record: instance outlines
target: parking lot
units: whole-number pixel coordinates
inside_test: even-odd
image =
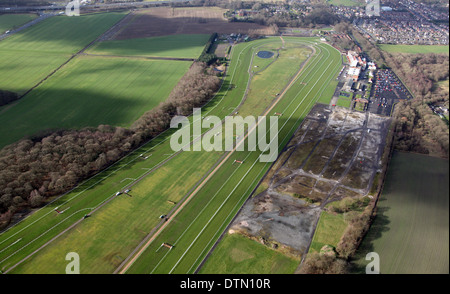
[[[406,99],[411,99],[412,96],[397,76],[392,71],[388,69],[378,70],[375,76],[371,95],[369,100],[368,111],[372,113],[386,116],[390,116],[392,112],[394,104],[401,100]]]

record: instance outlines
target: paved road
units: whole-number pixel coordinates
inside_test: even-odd
[[[33,20],[14,30],[11,30],[8,34],[4,34],[0,35],[0,40],[2,40],[10,36],[36,24],[46,19],[56,15],[57,14],[41,14],[39,17]]]

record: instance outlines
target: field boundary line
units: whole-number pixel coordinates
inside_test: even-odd
[[[127,16],[126,15],[119,20],[119,21],[112,25],[112,27],[106,31],[96,38],[83,48],[76,53],[71,55],[68,60],[67,60],[51,72],[45,77],[41,80],[35,85],[29,89],[16,100],[18,100],[22,99],[24,97],[43,83],[57,72],[72,60],[77,56],[84,52],[84,51],[96,42],[105,34],[112,28],[122,21],[122,19]]]
[[[193,58],[173,57],[167,57],[149,56],[129,55],[119,55],[101,54],[87,53],[83,52],[78,55],[83,56],[103,57],[114,58],[118,58],[135,59],[156,60],[178,61],[195,61],[198,59]]]

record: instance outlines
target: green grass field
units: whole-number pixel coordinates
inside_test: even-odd
[[[12,91],[22,94],[34,86],[62,64],[69,59],[71,55],[82,49],[126,15],[123,13],[101,13],[76,17],[57,16],[47,19],[0,42],[0,89]]]
[[[11,50],[0,50],[0,89],[15,92],[21,95],[37,84],[49,74],[70,58],[70,55],[66,54],[58,54],[43,52],[22,52],[18,53]],[[6,107],[0,108],[0,114],[2,111],[1,110]]]
[[[137,57],[137,55],[198,58],[210,35],[181,35],[157,38],[129,40],[125,42],[100,43],[102,45],[108,43],[113,55],[131,55],[124,58],[80,56],[76,57],[43,83],[16,103],[1,107],[0,147],[14,142],[26,136],[30,136],[48,129],[61,128],[78,128],[103,124],[122,126],[129,126],[146,111],[151,109],[167,98],[170,92],[192,63],[181,61],[152,61]],[[78,52],[123,17],[126,13],[102,13],[75,17],[56,16],[46,20],[5,40],[0,43],[0,89],[23,94],[36,85],[49,74],[70,58],[71,54]]]
[[[164,231],[156,237],[144,253],[131,267],[127,273],[190,273],[194,271],[226,226],[243,202],[249,195],[270,164],[259,162],[259,152],[237,152],[225,163],[226,167],[220,169],[177,216],[175,221],[170,223]],[[274,108],[274,112],[283,112],[282,126],[280,130],[279,146],[284,146],[301,120],[306,115],[310,108],[319,97],[326,85],[333,77],[340,65],[340,57],[338,52],[328,48],[323,49],[318,56],[325,55],[323,59],[317,58],[297,82],[290,88],[286,94],[288,98],[284,99]],[[162,242],[167,242],[176,246],[176,250],[168,251],[164,249],[155,254]],[[249,163],[235,167],[231,164],[236,160],[243,160]],[[309,87],[302,87],[301,80],[308,82],[313,81]],[[330,67],[335,70],[329,71],[325,76],[326,69]],[[291,109],[290,105],[297,105]],[[287,119],[283,119],[286,114]]]
[[[339,242],[341,237],[347,226],[347,223],[344,219],[344,214],[333,214],[326,212],[322,212],[315,232],[310,246],[309,252],[320,252],[320,249],[325,245],[329,245],[335,248]]]
[[[71,61],[48,80],[16,103],[3,111],[0,117],[0,146],[4,146],[26,136],[34,134],[47,129],[58,128],[79,128],[104,124],[119,126],[129,126],[145,112],[156,106],[167,98],[173,88],[190,67],[191,62],[178,61],[143,60],[124,58],[109,58],[85,56],[80,56]]]
[[[70,58],[71,54],[76,53],[91,42],[124,16],[124,13],[107,13],[73,17],[58,16],[47,19],[0,42],[0,89],[7,90],[22,94],[34,86],[62,64]]]
[[[449,54],[449,46],[447,45],[399,45],[383,44],[378,45],[381,49],[390,53],[407,53],[411,54],[426,53],[438,53]]]
[[[203,50],[206,43],[211,36],[207,34],[193,34],[191,35],[174,35],[158,37],[123,40],[104,41],[99,43],[88,51],[88,53],[93,54],[107,55],[132,56],[165,57],[174,58],[191,58],[195,59],[199,57]]]
[[[199,274],[240,274],[244,273],[249,274],[293,274],[299,264],[299,260],[288,257],[280,253],[265,246],[238,234],[227,234],[219,244],[210,257],[205,265],[199,272]]]
[[[100,35],[125,16],[125,13],[100,13],[98,14],[85,15],[77,17],[57,16],[49,18],[32,27],[13,35],[0,43],[0,53],[4,50],[17,52],[18,54],[23,51],[28,52],[47,52],[69,54],[74,54],[96,39]]]
[[[345,98],[346,99],[342,98],[339,98],[336,104],[338,106],[349,108],[350,108],[352,101],[351,99]]]
[[[259,71],[253,76],[245,103],[239,111],[240,115],[244,117],[252,115],[262,114],[267,107],[277,96],[282,91],[284,84],[280,84],[280,81],[287,83],[296,73],[301,67],[302,63],[306,60],[308,55],[312,53],[310,49],[293,43],[286,45],[285,49],[281,50],[279,58],[267,68],[263,70],[268,64],[258,67]],[[253,55],[252,64],[252,69],[255,69],[253,63],[261,64],[261,58]],[[269,44],[273,47],[281,45],[281,41]],[[255,54],[263,48],[257,47],[254,51]]]
[[[256,73],[263,70],[270,64],[276,60],[278,55],[277,50],[281,50],[282,44],[281,40],[278,42],[270,43],[268,44],[264,44],[255,49],[255,50],[252,63],[252,72]],[[261,58],[256,55],[259,51],[269,51],[274,53],[273,57],[267,58]]]
[[[125,13],[112,13],[108,14],[104,13],[77,17],[72,17],[58,16],[47,19],[0,42],[0,89],[12,91],[19,94],[23,94],[38,83],[70,58],[71,54],[76,53],[95,39],[123,17]],[[5,111],[0,108],[0,112]]]
[[[0,34],[2,34],[8,30],[12,30],[17,28],[26,23],[38,17],[37,16],[36,14],[2,14],[4,15],[0,15]]]
[[[105,273],[109,272],[126,257],[139,242],[155,225],[161,212],[168,209],[167,202],[150,199],[172,199],[187,193],[201,177],[201,172],[193,174],[202,162],[202,172],[211,167],[221,154],[216,152],[203,152],[195,153],[183,152],[131,189],[133,197],[115,199],[86,220],[86,227],[76,227],[41,251],[34,257],[19,265],[13,272],[32,272],[37,267],[42,272],[60,272],[65,260],[55,262],[63,253],[73,251],[73,244],[86,248],[82,256],[81,267],[86,272]],[[171,260],[177,260],[180,254],[187,257],[182,261],[188,261],[179,270],[186,271],[195,267],[221,232],[246,195],[250,192],[269,165],[256,162],[259,156],[258,152],[236,153],[212,178],[158,237],[141,258],[133,271],[144,273],[151,272],[158,260],[152,257],[153,248],[159,247],[162,242],[173,242],[173,238],[179,237],[183,240],[177,246],[176,255],[171,256]],[[150,168],[158,165],[172,153],[168,142],[170,131],[123,159],[111,168],[85,183],[50,206],[42,209],[0,236],[0,248],[5,248],[0,254],[0,266],[3,271],[10,267],[75,221],[85,213],[111,197],[115,192],[132,183]],[[322,95],[325,86],[334,76],[339,68],[339,52],[321,43],[317,48],[317,54],[302,76],[305,81],[312,81],[307,88],[296,82],[286,94],[289,99],[282,100],[274,111],[282,111],[287,108],[293,114],[287,122],[282,119],[284,126],[280,145],[285,144],[297,125],[317,99]],[[202,109],[220,117],[231,114],[234,108],[241,104],[247,81],[252,47],[275,39],[269,39],[247,44],[241,44],[234,49],[230,67],[222,89],[215,98]],[[242,156],[247,156],[251,165],[236,169],[230,169],[228,164]],[[170,180],[169,175],[179,180],[184,176],[176,171],[192,176],[177,188],[166,185],[176,180]],[[59,205],[64,205],[73,216],[68,213],[58,220],[52,209]],[[198,242],[194,252],[184,253],[194,238]],[[139,213],[150,213],[148,222],[139,222]],[[158,271],[169,272],[170,263],[165,263]],[[104,245],[102,239],[109,240],[108,252],[103,253]],[[139,153],[151,154],[148,160],[139,159]],[[126,229],[136,231],[135,235],[123,234]],[[296,39],[298,43],[314,41],[312,39]],[[237,85],[237,88],[229,89],[230,84]],[[106,225],[110,228],[105,232],[102,228]],[[89,266],[83,267],[85,258]],[[122,224],[125,219],[130,226]],[[13,242],[22,237],[20,243]],[[292,103],[299,106],[291,108]],[[172,190],[177,192],[172,196]]]
[[[365,260],[365,255],[370,252],[377,252],[380,257],[380,273],[385,274],[430,274],[434,273],[449,274],[449,165],[447,160],[421,155],[395,152],[391,160],[382,194],[377,206],[377,216],[369,231],[360,247],[354,260],[355,272],[364,273],[368,261]]]

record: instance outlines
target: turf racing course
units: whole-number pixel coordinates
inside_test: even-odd
[[[128,270],[129,273],[194,273],[203,259],[243,203],[252,192],[258,182],[270,166],[270,163],[259,163],[260,152],[243,152],[234,153],[223,163],[223,167],[212,177],[208,181],[191,201],[177,216],[175,220],[166,225],[166,229],[157,237],[152,240],[145,252],[140,251],[141,255]],[[271,111],[284,114],[279,127],[279,151],[285,145],[301,121],[318,98],[339,67],[339,53],[327,45],[316,46],[316,53],[288,86]],[[160,246],[165,242],[174,245],[172,249]],[[242,165],[233,165],[235,160],[244,161]],[[245,49],[249,50],[247,45],[239,54],[245,54]]]
[[[82,184],[79,188],[36,212],[15,226],[0,235],[0,269],[5,272],[22,273],[63,273],[67,262],[64,258],[69,251],[80,252],[82,268],[86,273],[194,273],[210,249],[270,166],[259,161],[260,152],[238,151],[228,153],[194,152],[183,152],[174,154],[169,145],[170,135],[174,130],[169,130],[94,178]],[[270,99],[264,113],[269,116],[282,112],[279,120],[279,151],[283,148],[308,112],[337,74],[341,61],[339,52],[327,44],[316,43],[316,39],[285,38],[285,42],[296,46],[313,47],[314,51],[304,65],[282,86],[279,97]],[[280,38],[269,38],[233,46],[231,61],[221,90],[203,109],[204,115],[215,115],[222,118],[233,113],[246,103],[248,89],[253,76],[249,74],[257,47],[270,43],[281,43]],[[116,196],[116,192],[131,188],[130,196]],[[158,219],[159,214],[169,211],[169,220],[165,222]],[[173,245],[172,249],[160,245],[164,243]],[[154,185],[154,193],[149,188],[146,183]],[[80,221],[87,212],[91,217]],[[61,215],[55,212],[55,208],[65,212]],[[232,164],[239,159],[243,164]],[[174,208],[167,200],[177,204]]]

